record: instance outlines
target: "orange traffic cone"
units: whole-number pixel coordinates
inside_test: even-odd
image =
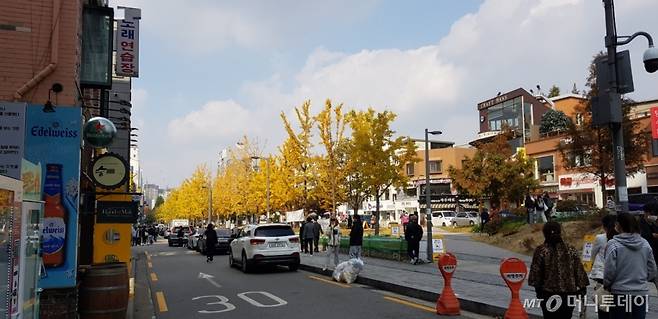
[[[457,260],[453,254],[449,253],[445,253],[440,256],[438,262],[438,266],[444,279],[444,286],[436,305],[437,314],[444,315],[460,315],[460,304],[451,286],[451,281],[452,275],[456,268]]]
[[[521,303],[519,293],[527,274],[527,268],[524,262],[517,258],[508,258],[501,263],[500,271],[501,275],[509,288],[511,292],[511,298],[510,303],[504,317],[506,319],[527,319],[528,315]]]

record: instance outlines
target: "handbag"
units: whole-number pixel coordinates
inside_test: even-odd
[[[595,304],[598,305],[599,311],[609,312],[610,305],[607,305],[602,302],[605,300],[613,300],[612,298],[612,294],[604,288],[603,284],[597,282],[595,286],[594,286],[592,298]],[[611,296],[609,297],[603,297],[605,296]]]

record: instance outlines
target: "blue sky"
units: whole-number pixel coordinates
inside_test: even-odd
[[[603,47],[603,9],[600,1],[575,0],[342,1],[235,1],[113,0],[110,5],[142,7],[140,46],[140,77],[133,82],[133,120],[140,129],[141,164],[148,181],[165,186],[174,186],[189,175],[198,164],[215,164],[220,150],[233,145],[243,134],[258,140],[265,154],[275,152],[284,135],[278,113],[287,112],[309,98],[318,110],[326,98],[345,103],[350,108],[390,109],[400,114],[394,128],[402,135],[420,136],[425,127],[444,130],[446,139],[465,144],[477,134],[476,103],[503,91],[540,84],[546,90],[554,83],[567,92],[575,82],[582,90],[587,65],[592,55]],[[616,4],[619,33],[629,33],[642,29],[658,35],[658,22],[649,14],[658,10],[658,2],[651,0],[626,0]],[[634,68],[637,99],[657,98],[658,80],[642,71],[641,55],[647,44],[636,40],[630,47]]]

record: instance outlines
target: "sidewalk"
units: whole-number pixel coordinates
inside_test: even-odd
[[[452,287],[460,301],[463,310],[485,315],[502,316],[509,304],[511,294],[500,275],[499,268],[502,258],[517,257],[524,261],[529,268],[531,257],[510,252],[503,249],[472,240],[469,235],[453,234],[444,234],[444,242],[448,251],[454,253],[458,260],[457,268],[453,276]],[[443,279],[435,263],[418,265],[401,262],[364,257],[365,268],[359,276],[357,282],[363,284],[424,300],[436,302],[443,287]],[[326,253],[320,253],[313,256],[302,255],[302,268],[311,271],[331,276],[331,270],[322,271],[326,258]],[[520,292],[521,300],[535,298],[535,292],[533,287],[527,286],[527,279]],[[530,317],[541,318],[541,312],[537,304],[536,308],[526,309]],[[655,288],[651,287],[650,308],[658,304]],[[655,309],[651,309],[646,318],[658,318],[658,313]],[[587,318],[598,318],[591,307],[587,312]],[[421,258],[426,257],[425,242],[421,242]],[[339,259],[343,261],[349,259],[347,255],[341,254]],[[577,318],[576,310],[573,318]]]

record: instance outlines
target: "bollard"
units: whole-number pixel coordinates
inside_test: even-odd
[[[460,315],[460,303],[451,287],[451,281],[452,275],[456,269],[457,261],[456,257],[450,253],[443,253],[438,260],[438,267],[444,279],[444,286],[439,298],[438,297],[436,308],[437,314],[444,315]]]
[[[505,319],[527,319],[528,315],[521,302],[519,293],[527,274],[527,268],[524,262],[517,258],[508,258],[501,263],[500,270],[501,275],[511,292],[511,298],[509,306],[504,316]]]

